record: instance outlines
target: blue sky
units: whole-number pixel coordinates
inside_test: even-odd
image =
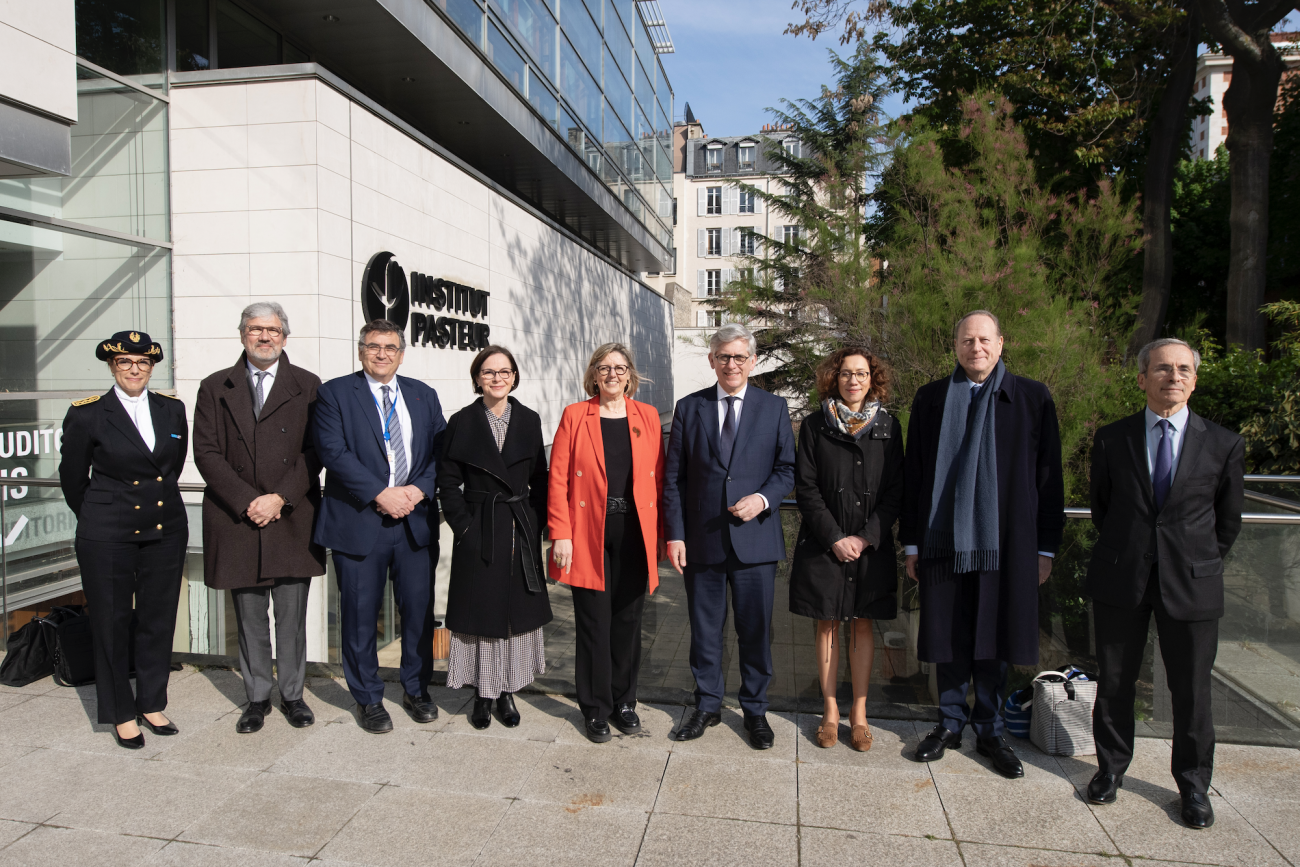
[[[840,47],[835,36],[823,36],[814,42],[805,37],[781,35],[787,24],[796,19],[789,0],[658,0],[677,52],[661,57],[674,90],[676,119],[680,119],[687,101],[709,136],[741,135],[757,131],[772,119],[765,108],[779,105],[779,99],[816,98],[822,84],[830,84],[833,76],[826,49],[832,48],[843,55],[851,54],[851,47]],[[897,110],[896,102],[885,110]]]

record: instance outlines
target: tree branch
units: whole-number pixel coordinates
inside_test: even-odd
[[[1215,38],[1227,48],[1229,54],[1236,58],[1247,59],[1258,64],[1262,59],[1262,51],[1251,35],[1235,22],[1225,0],[1197,0],[1206,27]]]
[[[1262,0],[1255,5],[1254,12],[1247,25],[1247,30],[1255,32],[1266,27],[1271,28],[1297,7],[1296,0]]]

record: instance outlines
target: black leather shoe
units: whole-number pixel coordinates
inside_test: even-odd
[[[641,733],[641,721],[635,711],[636,703],[626,703],[618,706],[608,718],[608,722],[625,735]]]
[[[1023,764],[1003,737],[999,736],[992,738],[977,738],[977,753],[990,759],[995,770],[1002,775],[1010,779],[1022,778],[1024,774]]]
[[[119,746],[128,749],[134,750],[143,748],[145,745],[145,740],[142,732],[131,738],[124,738],[119,733],[115,724],[112,728],[114,737]]]
[[[751,746],[757,750],[764,750],[772,748],[774,744],[774,732],[768,723],[765,715],[745,715],[744,720],[744,727],[748,732]]]
[[[697,739],[703,735],[706,728],[718,725],[721,721],[721,714],[717,712],[709,713],[694,709],[690,718],[677,730],[675,738],[678,741],[685,741]]]
[[[391,717],[381,701],[373,704],[359,704],[358,709],[361,728],[370,733],[379,734],[393,731],[393,723]]]
[[[314,714],[303,699],[283,700],[280,708],[290,725],[297,728],[304,728],[313,725],[315,721]]]
[[[1206,829],[1213,825],[1215,820],[1213,809],[1207,795],[1202,793],[1187,793],[1182,795],[1182,802],[1181,817],[1187,826],[1194,829]]]
[[[438,710],[436,705],[430,697],[426,694],[417,697],[410,694],[403,694],[402,706],[411,718],[418,723],[429,723],[438,720]]]
[[[517,727],[520,723],[521,717],[516,707],[511,693],[503,692],[496,700],[496,707],[498,715],[503,725],[507,727]]]
[[[169,736],[179,734],[179,729],[170,721],[163,725],[155,725],[142,715],[137,715],[137,724],[147,726],[155,735],[162,736]]]
[[[587,738],[595,743],[604,743],[609,742],[612,738],[610,727],[606,720],[600,719],[587,719],[585,725],[585,733]]]
[[[242,714],[236,725],[236,733],[253,733],[258,731],[263,727],[265,716],[271,711],[271,702],[267,700],[259,702],[251,702]]]
[[[959,749],[961,745],[961,733],[955,733],[940,724],[930,731],[918,746],[914,756],[918,762],[929,762],[941,760],[947,749]]]
[[[1087,799],[1090,804],[1103,805],[1114,803],[1117,799],[1117,794],[1123,783],[1123,776],[1100,771],[1094,775],[1087,788]]]
[[[485,729],[490,726],[492,719],[492,708],[493,700],[489,698],[483,698],[476,696],[470,718],[470,722],[473,727],[480,730]]]

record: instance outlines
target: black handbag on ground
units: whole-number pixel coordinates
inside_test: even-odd
[[[8,639],[5,660],[0,665],[0,683],[13,687],[22,687],[51,675],[59,686],[75,686],[93,682],[95,678],[93,650],[89,616],[85,614],[82,605],[54,607],[47,617],[34,617]]]
[[[9,636],[6,646],[6,656],[0,664],[0,684],[11,687],[20,688],[51,675],[53,671],[53,649],[50,643],[54,635],[40,623],[39,618],[33,617],[29,622]]]

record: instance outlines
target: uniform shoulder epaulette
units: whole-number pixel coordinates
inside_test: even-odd
[[[72,406],[77,406],[77,407],[90,404],[100,399],[101,395],[94,395],[81,399],[72,401]]]
[[[180,401],[180,398],[174,395],[167,394],[159,391],[154,391],[153,394],[164,397]]]

